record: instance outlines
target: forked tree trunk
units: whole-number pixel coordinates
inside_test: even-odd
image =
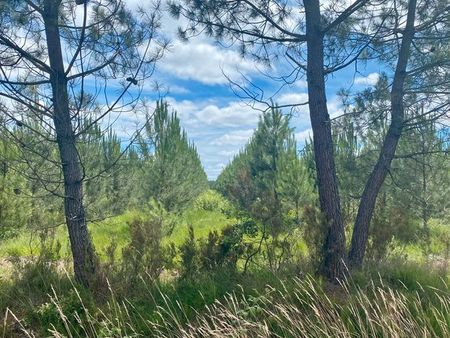
[[[73,257],[74,271],[76,280],[87,287],[91,285],[96,271],[96,262],[94,250],[87,227],[83,202],[83,194],[82,187],[83,175],[75,140],[75,134],[72,126],[68,100],[67,83],[67,78],[65,74],[58,22],[58,12],[61,0],[45,0],[43,16],[51,71],[50,78],[52,90],[53,108],[53,117],[63,174],[65,195],[64,200],[65,214]]]
[[[391,122],[380,152],[378,160],[367,182],[361,198],[353,232],[350,252],[349,253],[349,263],[351,267],[356,268],[362,265],[366,249],[370,224],[374,210],[378,193],[388,173],[392,161],[402,132],[404,121],[404,108],[403,103],[404,89],[404,85],[410,49],[414,35],[414,26],[416,6],[416,0],[410,0],[408,4],[408,9],[406,26],[403,32],[403,36],[392,86],[391,93]]]
[[[321,28],[320,4],[319,0],[304,0],[306,19],[306,30],[308,54],[307,59],[307,77],[310,115],[313,133],[314,152],[317,175],[320,204],[321,210],[324,214],[328,223],[328,230],[324,245],[324,254],[321,272],[330,280],[335,280],[343,277],[345,273],[345,264],[346,254],[344,226],[340,206],[340,202],[333,150],[333,145],[331,129],[331,123],[326,103],[325,81],[324,76],[323,34]]]

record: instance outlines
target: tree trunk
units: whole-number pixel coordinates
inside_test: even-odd
[[[343,277],[345,273],[345,232],[341,212],[337,178],[335,168],[331,128],[331,124],[326,103],[323,54],[323,35],[321,28],[320,4],[319,0],[304,0],[306,19],[306,30],[308,54],[307,59],[307,76],[310,116],[313,133],[314,151],[321,211],[323,212],[329,225],[324,245],[324,254],[321,272],[330,280],[335,280]]]
[[[69,101],[67,89],[67,79],[65,74],[58,23],[58,11],[60,4],[60,0],[46,0],[44,6],[44,21],[50,65],[52,71],[50,75],[53,103],[53,117],[63,174],[65,195],[64,200],[65,214],[73,258],[75,279],[86,287],[90,286],[96,271],[96,262],[94,250],[87,227],[83,203],[83,194],[82,187],[83,177],[79,155],[76,147],[75,134],[72,126],[69,108]]]
[[[391,91],[391,123],[382,146],[378,160],[367,182],[361,198],[353,232],[350,252],[349,253],[349,262],[350,266],[356,268],[362,265],[367,244],[370,222],[372,218],[378,193],[389,171],[390,166],[395,154],[396,148],[402,132],[404,120],[404,108],[403,104],[404,86],[407,65],[410,52],[410,48],[414,34],[414,27],[416,4],[416,0],[410,0],[408,4],[408,10],[406,26],[403,32],[403,36]]]

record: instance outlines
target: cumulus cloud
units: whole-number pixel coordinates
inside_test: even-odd
[[[295,138],[298,143],[303,143],[310,138],[312,138],[312,130],[313,129],[309,128],[308,129],[295,133]]]
[[[363,85],[372,86],[376,84],[380,76],[380,74],[378,73],[370,73],[370,74],[364,77],[356,77],[354,81],[355,84],[359,85]]]
[[[160,64],[161,69],[183,80],[193,80],[210,85],[226,84],[228,81],[224,74],[232,78],[238,77],[242,74],[248,75],[254,73],[256,69],[255,65],[251,62],[245,60],[235,51],[229,49],[225,50],[214,45],[203,41],[199,42],[187,43],[177,41],[173,45],[170,52],[167,54]]]
[[[331,100],[327,102],[327,106],[329,114],[331,119],[336,118],[344,114],[344,111],[341,100],[336,96],[334,96]]]
[[[235,127],[256,124],[261,113],[260,111],[239,102],[232,102],[226,106],[222,107],[215,105],[208,105],[194,114],[197,119],[208,125],[223,127]]]
[[[210,179],[215,179],[226,165],[248,141],[257,125],[261,111],[250,107],[233,98],[224,104],[219,92],[228,81],[224,74],[235,80],[240,79],[242,74],[254,80],[258,72],[256,64],[242,58],[236,50],[220,48],[209,38],[202,36],[191,39],[188,43],[177,40],[176,27],[185,25],[183,21],[177,21],[166,14],[162,15],[162,24],[164,32],[172,41],[171,49],[157,65],[163,77],[167,75],[172,84],[167,86],[170,97],[166,98],[172,108],[176,110],[183,126],[191,139],[195,142],[204,167]],[[287,89],[293,92],[282,92],[275,98],[275,102],[280,105],[299,105],[308,101],[308,95],[304,92],[308,86],[304,79],[299,79]],[[309,117],[309,112],[307,104],[295,107],[296,113],[291,120],[292,126],[296,127],[295,138],[300,145],[312,135]],[[328,102],[329,113],[332,118],[338,116],[343,113],[339,100],[334,96]],[[376,72],[364,77],[355,78],[355,84],[362,85],[370,85],[375,84],[379,76]],[[211,94],[210,98],[196,96],[195,89],[199,82],[210,87]],[[303,13],[295,13],[296,19],[286,24],[290,27],[296,27]],[[192,94],[192,100],[180,100],[177,94]],[[135,0],[126,0],[130,7],[136,7],[143,1]],[[124,119],[128,127],[132,127],[131,116],[125,116],[131,119]],[[177,80],[182,80],[183,88]]]
[[[206,100],[193,101],[187,100],[182,100],[178,101],[172,97],[168,97],[167,100],[171,108],[177,111],[182,125],[187,132],[190,139],[195,143],[206,172],[210,179],[214,179],[218,176],[225,165],[246,144],[253,133],[253,131],[257,124],[259,116],[261,112],[237,101],[232,101],[222,105]],[[116,128],[121,135],[127,135],[125,131],[129,128],[134,130],[132,122],[133,118],[129,113],[121,116],[123,120],[118,121]]]
[[[172,94],[187,94],[192,92],[188,89],[182,86],[171,84],[168,88],[168,92]]]
[[[303,104],[307,102],[308,102],[308,94],[306,93],[286,93],[282,95],[277,99],[277,103],[281,105],[294,105]]]
[[[257,72],[255,64],[242,58],[239,53],[229,48],[225,49],[214,44],[214,40],[203,35],[191,38],[188,42],[178,40],[178,27],[183,27],[187,25],[187,20],[183,18],[176,19],[170,16],[167,10],[162,12],[161,19],[161,31],[171,42],[171,46],[162,60],[158,64],[158,68],[164,72],[183,80],[194,80],[209,85],[218,85],[227,84],[228,81],[224,74],[233,79],[239,79],[241,74],[248,76]],[[151,9],[152,2],[145,3],[140,0],[125,0],[125,2],[130,9],[135,10],[141,5],[146,9]],[[168,1],[163,0],[161,7],[166,9]],[[177,94],[173,90],[172,93]]]
[[[297,80],[294,84],[295,87],[299,88],[306,89],[308,85],[306,80],[302,79],[298,79],[300,80]]]
[[[222,146],[226,145],[239,146],[245,145],[252,135],[254,131],[254,129],[250,129],[248,130],[234,130],[219,137],[215,140],[213,141],[212,145]]]

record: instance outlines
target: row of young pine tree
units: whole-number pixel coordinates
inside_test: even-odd
[[[94,123],[79,141],[79,154],[85,176],[84,199],[88,220],[96,220],[119,214],[130,208],[136,208],[147,205],[151,200],[156,200],[165,210],[178,212],[187,207],[197,195],[207,187],[208,181],[195,146],[189,141],[186,133],[182,128],[176,112],[170,112],[167,103],[158,102],[154,113],[147,118],[147,122],[141,132],[135,136],[131,142],[124,141],[111,130],[103,134],[101,127]],[[36,230],[64,223],[64,213],[62,201],[63,189],[57,150],[54,142],[34,142],[34,133],[18,124],[8,129],[3,129],[0,139],[0,239],[13,236],[25,227]],[[27,125],[32,125],[34,130],[43,134],[47,131],[40,121],[27,121]],[[90,124],[89,120],[83,123]]]
[[[244,149],[237,154],[216,180],[216,188],[230,200],[242,213],[258,222],[262,236],[261,242],[270,265],[283,261],[283,257],[294,243],[288,239],[295,229],[301,229],[305,240],[310,240],[311,248],[317,248],[316,259],[319,267],[323,256],[322,249],[327,226],[326,221],[319,211],[319,206],[312,140],[307,140],[303,148],[299,150],[294,131],[290,126],[290,115],[286,115],[276,108],[262,115],[255,133]],[[409,127],[402,137],[388,177],[380,191],[369,236],[367,257],[378,260],[384,257],[393,242],[402,246],[412,242],[420,244],[426,254],[430,254],[430,219],[446,220],[449,216],[450,202],[448,198],[450,191],[449,129],[424,120]],[[376,161],[389,125],[388,115],[382,109],[389,98],[385,77],[381,77],[377,85],[359,94],[356,105],[346,107],[347,113],[345,117],[332,123],[335,156],[343,216],[347,233],[350,234],[357,214],[359,201],[366,181]],[[408,118],[418,118],[422,112],[420,105],[413,106],[408,112]],[[351,114],[356,111],[364,111],[364,114]]]
[[[140,134],[135,137],[133,143],[126,143],[111,131],[103,135],[100,127],[94,124],[80,140],[79,152],[85,175],[84,199],[90,221],[122,213],[129,208],[138,208],[153,199],[169,212],[181,212],[209,185],[194,143],[190,142],[175,112],[170,112],[167,103],[158,102],[155,110]],[[304,223],[308,208],[317,206],[314,159],[311,141],[307,141],[302,150],[298,148],[294,130],[290,125],[290,117],[276,108],[263,114],[252,138],[224,169],[214,186],[232,202],[237,209],[260,223],[264,234],[273,239],[286,234]],[[448,199],[450,174],[448,130],[429,123],[417,124],[404,134],[394,163],[378,200],[372,230],[372,255],[383,256],[392,238],[405,242],[419,239],[429,246],[429,219],[447,217],[450,206]],[[64,221],[61,199],[61,173],[57,163],[57,150],[54,143],[35,143],[29,129],[17,125],[10,129],[10,134],[3,133],[0,142],[1,179],[0,190],[0,238],[11,237],[24,227],[35,229],[56,226]],[[388,123],[387,117],[376,119],[371,115],[379,112],[381,89],[386,87],[382,83],[367,91],[359,102],[368,114],[354,118],[350,115],[334,123],[336,163],[342,197],[342,207],[345,223],[350,226],[356,215],[358,200],[382,142]],[[37,130],[45,134],[45,127],[36,121],[26,121]],[[420,114],[419,107],[411,113]]]

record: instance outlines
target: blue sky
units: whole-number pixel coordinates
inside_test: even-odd
[[[249,100],[242,100],[234,94],[225,75],[239,82],[243,74],[256,83],[268,93],[276,89],[278,85],[261,74],[262,66],[241,58],[238,52],[230,48],[223,48],[207,37],[200,36],[185,42],[180,41],[175,34],[179,23],[165,14],[162,21],[163,25],[162,29],[171,41],[171,49],[158,64],[153,80],[159,81],[167,92],[165,98],[173,109],[177,111],[183,126],[186,130],[189,137],[196,145],[207,175],[211,179],[215,179],[222,169],[248,140],[257,124],[261,111],[253,108]],[[327,80],[328,107],[331,117],[339,115],[342,111],[336,93],[341,88],[361,89],[376,82],[380,70],[372,65],[366,69],[360,67],[357,74],[352,66],[335,74]],[[306,85],[304,77],[283,90],[276,98],[277,104],[295,104],[307,101]],[[303,106],[295,109],[291,120],[300,146],[310,136],[310,125],[307,106]],[[134,126],[133,116],[127,115],[121,117],[115,127],[119,135],[130,134]],[[150,88],[144,88],[144,95],[151,100],[155,100],[155,95]],[[127,0],[130,7],[136,6],[138,0]],[[285,109],[287,114],[290,109]]]

